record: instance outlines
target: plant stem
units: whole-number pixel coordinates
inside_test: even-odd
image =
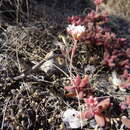
[[[77,90],[75,89],[76,94],[77,96],[79,109],[80,113],[80,117],[81,121],[80,124],[81,122],[81,130],[83,127],[83,122],[82,115],[82,111],[80,102],[80,98]]]
[[[70,76],[72,79],[72,69],[73,59],[77,46],[77,40],[74,39],[74,44],[72,50],[70,62]]]

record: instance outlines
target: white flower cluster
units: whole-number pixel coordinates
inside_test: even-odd
[[[85,32],[85,27],[80,25],[76,26],[73,24],[72,25],[68,25],[67,30],[68,32],[72,31],[74,33],[80,33]]]
[[[114,88],[116,89],[118,89],[116,88],[120,86],[122,82],[120,78],[118,78],[116,71],[113,71],[112,74],[112,80],[111,80]]]
[[[77,119],[77,115],[81,114],[80,113],[74,109],[67,109],[63,114],[63,121],[65,124],[67,128],[71,128],[74,129],[82,127],[81,126],[81,122],[79,121],[81,121],[78,117]]]
[[[68,25],[67,30],[67,32],[77,39],[84,33],[86,28],[83,26],[79,25],[75,26],[73,23],[72,25]]]

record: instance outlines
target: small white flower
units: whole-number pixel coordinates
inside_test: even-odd
[[[80,113],[74,109],[67,109],[63,114],[63,121],[65,124],[67,128],[72,128],[72,129],[76,128],[80,128],[81,126],[81,121],[78,117],[77,119],[77,115],[81,114]]]
[[[68,33],[72,35],[75,39],[79,39],[80,36],[84,33],[86,28],[85,27],[80,25],[76,26],[73,24],[72,25],[68,25],[67,30]]]
[[[76,26],[73,24],[72,25],[68,25],[67,29],[68,33],[69,31],[73,31],[75,33],[81,33],[85,31],[85,27],[80,25]]]
[[[116,71],[113,71],[112,74],[112,82],[115,87],[119,87],[120,86],[122,82],[121,79],[118,78],[117,75]]]

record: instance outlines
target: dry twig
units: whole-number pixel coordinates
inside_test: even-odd
[[[48,60],[52,59],[53,58],[60,57],[58,56],[62,57],[62,55],[56,54],[55,55],[45,58],[35,65],[28,70],[27,70],[23,72],[18,76],[14,77],[14,80],[19,80],[24,78],[28,75],[33,72],[37,69],[45,62]]]

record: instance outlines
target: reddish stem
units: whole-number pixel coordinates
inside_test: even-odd
[[[72,50],[70,62],[70,76],[72,80],[72,69],[73,59],[77,46],[77,41],[78,40],[74,39],[74,44]]]

